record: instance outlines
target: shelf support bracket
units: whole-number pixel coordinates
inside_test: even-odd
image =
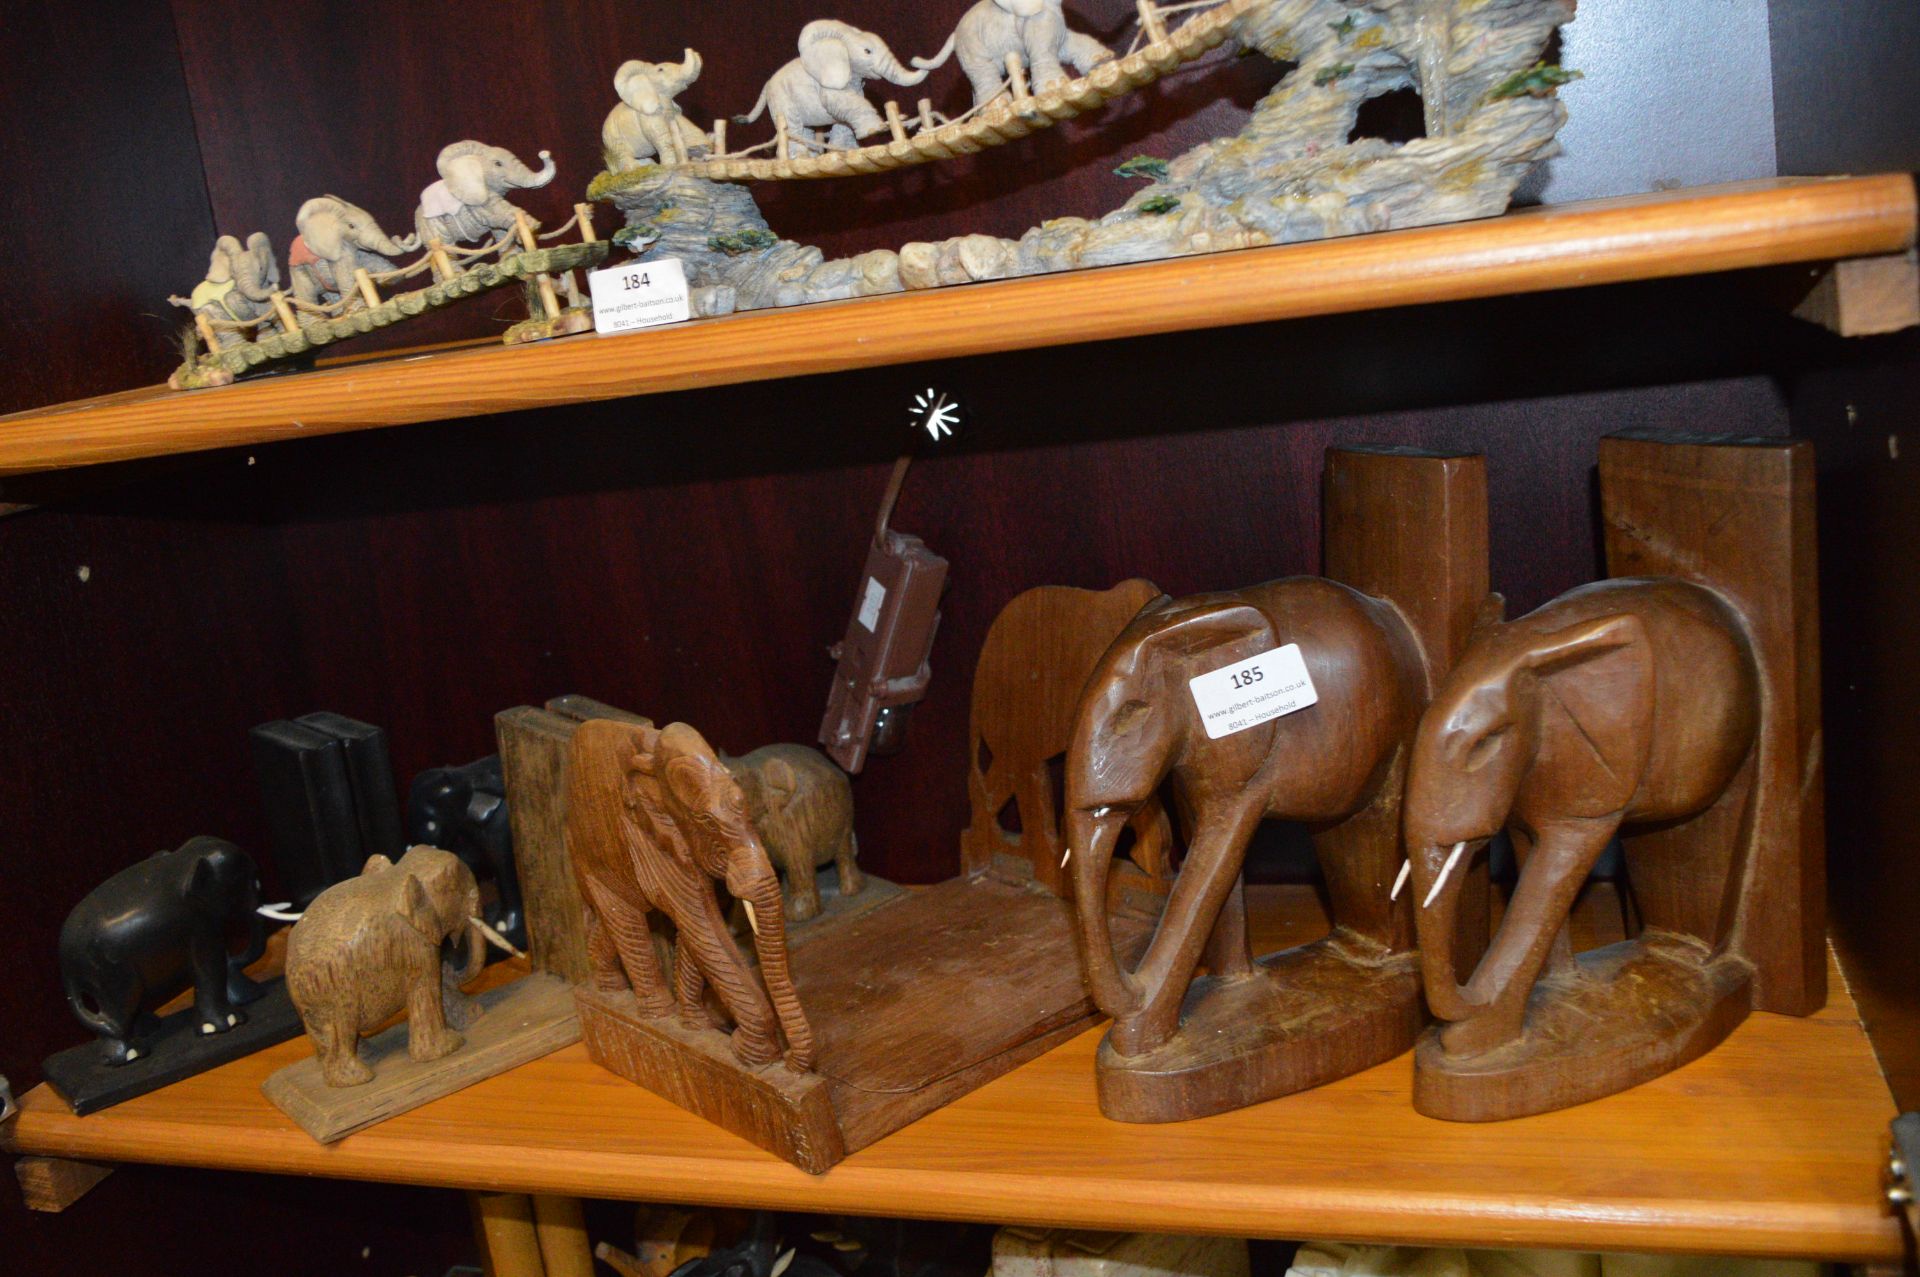
[[[1920,325],[1920,260],[1914,249],[1903,253],[1838,261],[1820,270],[1810,289],[1792,309],[1795,317],[1820,325],[1844,337],[1863,337],[1897,332]]]

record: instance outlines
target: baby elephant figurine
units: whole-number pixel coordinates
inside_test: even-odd
[[[195,837],[174,851],[159,853],[115,874],[87,895],[66,918],[59,935],[59,960],[65,992],[74,1013],[104,1041],[106,1063],[118,1066],[143,1057],[153,1035],[155,1009],[190,987],[200,1034],[225,1033],[246,1020],[239,1007],[256,999],[263,991],[241,972],[263,954],[267,929],[257,913],[259,891],[254,862],[241,848],[219,838]],[[243,928],[249,938],[245,953],[230,957],[228,935]]]
[[[847,776],[816,749],[794,744],[775,744],[726,761],[746,799],[748,815],[786,881],[786,914],[797,923],[819,915],[822,905],[814,871],[832,862],[837,867],[841,895],[854,896],[866,886],[857,865],[851,790]]]
[[[473,874],[455,854],[432,847],[415,846],[395,862],[380,854],[369,858],[358,877],[334,885],[315,898],[289,936],[286,953],[286,981],[291,999],[312,1041],[325,1083],[336,1088],[364,1084],[375,1075],[358,1054],[359,1037],[403,1009],[409,1014],[409,1058],[422,1063],[442,1058],[464,1045],[460,1032],[477,1012],[457,987],[481,971],[487,942],[470,920],[478,916],[478,889]],[[443,969],[442,946],[451,941],[466,951],[462,967]]]

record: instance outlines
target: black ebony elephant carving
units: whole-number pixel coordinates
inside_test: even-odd
[[[463,766],[437,767],[417,774],[409,790],[406,817],[409,844],[437,847],[457,854],[481,881],[493,879],[498,901],[486,907],[486,922],[519,948],[527,945],[522,897],[517,877],[501,759],[496,753]]]
[[[59,958],[65,993],[76,1016],[103,1040],[105,1063],[120,1065],[146,1055],[158,1023],[153,1012],[191,986],[199,1034],[224,1034],[246,1020],[242,1007],[263,993],[242,971],[263,954],[268,926],[258,914],[259,886],[254,862],[241,848],[225,840],[202,836],[124,869],[90,892],[69,914],[59,936]],[[245,952],[232,954],[229,941],[245,934]]]

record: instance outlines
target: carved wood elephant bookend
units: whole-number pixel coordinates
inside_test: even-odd
[[[1154,600],[1139,612],[1098,659],[1079,699],[1066,759],[1067,840],[1083,965],[1095,1000],[1115,1020],[1096,1063],[1101,1111],[1124,1121],[1168,1121],[1225,1111],[1346,1076],[1407,1050],[1424,1024],[1410,902],[1395,898],[1394,873],[1401,861],[1398,814],[1406,753],[1436,670],[1451,653],[1449,637],[1485,591],[1485,472],[1477,458],[1360,450],[1333,453],[1328,464],[1327,562],[1377,594],[1334,580],[1299,576],[1231,592]],[[1325,879],[1333,929],[1325,940],[1252,961],[1241,874],[1249,840],[1267,818],[1308,824]],[[1128,971],[1114,949],[1105,901],[1114,849],[1129,821],[1170,779],[1183,821],[1187,851],[1145,955]]]
[[[1471,1121],[1521,1116],[1599,1098],[1672,1070],[1717,1045],[1756,1005],[1806,1014],[1824,1002],[1820,861],[1817,660],[1812,644],[1811,458],[1806,445],[1779,441],[1702,442],[1630,435],[1604,441],[1600,476],[1612,580],[1574,590],[1515,622],[1484,624],[1424,715],[1411,759],[1404,814],[1428,1002],[1445,1025],[1423,1041],[1416,1057],[1415,1107],[1432,1116]],[[1521,873],[1491,947],[1463,981],[1451,945],[1458,872],[1503,829],[1512,837]],[[1639,937],[1574,957],[1568,915],[1596,860],[1617,834],[1625,845],[1627,884],[1645,925]]]
[[[1099,658],[1130,620],[1161,592],[1149,582],[1135,578],[1100,592],[1060,586],[1043,586],[1023,592],[1005,606],[990,627],[976,667],[972,695],[968,757],[969,826],[961,836],[962,864],[968,873],[987,871],[1010,881],[1038,883],[1057,896],[1069,895],[1071,883],[1062,860],[1066,845],[1054,770],[1063,766],[1080,693]],[[1152,880],[1148,894],[1164,898],[1164,882],[1171,877],[1171,827],[1158,796],[1146,800],[1130,822],[1135,836],[1130,859]]]
[[[588,912],[588,951],[592,991],[607,995],[630,989],[639,1018],[654,1020],[673,1018],[686,1033],[713,1036],[718,1029],[704,996],[710,987],[731,1023],[731,1057],[753,1070],[781,1061],[795,1073],[812,1069],[813,1038],[789,972],[781,886],[752,822],[740,787],[714,750],[692,727],[597,720],[583,724],[574,735],[568,773],[566,844]],[[747,906],[759,968],[750,966],[728,930],[715,890],[719,882]],[[647,916],[655,909],[673,920],[676,938],[670,978],[653,945]],[[596,1000],[582,997],[581,1007],[590,1049],[605,1040],[594,1033]]]

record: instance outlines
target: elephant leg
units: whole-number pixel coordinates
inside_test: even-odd
[[[962,58],[962,68],[972,88],[975,107],[998,95],[1002,90],[1006,73],[1006,67],[989,59],[974,60]]]
[[[1144,1054],[1164,1044],[1177,1030],[1180,1007],[1207,941],[1239,883],[1245,848],[1262,815],[1259,801],[1244,797],[1236,805],[1201,809],[1189,854],[1171,890],[1162,918],[1135,976],[1145,997],[1135,1014],[1115,1021],[1109,1040],[1120,1055]]]
[[[228,969],[224,937],[216,931],[194,937],[191,949],[191,959],[198,1032],[207,1035],[227,1032],[245,1021],[245,1015],[231,1004],[228,998]]]
[[[1230,894],[1222,907],[1209,936],[1202,960],[1212,976],[1224,980],[1237,979],[1253,974],[1253,964],[1249,941],[1243,877],[1237,878]]]
[[[622,899],[602,889],[593,890],[592,914],[602,939],[601,957],[594,964],[596,988],[611,991],[630,986],[645,1015],[655,1017],[667,1015],[674,1007],[641,902]]]
[[[1564,978],[1572,975],[1578,970],[1571,944],[1570,918],[1556,932],[1545,965],[1545,973],[1548,978]],[[1509,832],[1517,869],[1522,873],[1533,857],[1534,840],[1530,832],[1516,825]]]
[[[859,894],[864,889],[865,879],[857,863],[857,840],[854,832],[850,824],[844,833],[835,857],[840,893],[844,898]]]
[[[701,968],[701,960],[695,949],[686,945],[683,931],[676,947],[674,967],[674,1001],[680,1023],[685,1027],[695,1030],[723,1027],[715,1023],[705,1003],[706,980]]]
[[[1538,822],[1534,847],[1495,938],[1467,987],[1469,998],[1485,1009],[1442,1030],[1442,1045],[1449,1054],[1468,1056],[1483,1054],[1522,1035],[1528,1000],[1548,956],[1565,927],[1572,905],[1597,859],[1617,830],[1617,819]]]
[[[324,1082],[331,1087],[346,1087],[360,1085],[372,1080],[374,1072],[359,1056],[359,1037],[357,1025],[344,1012],[333,1012],[316,1019],[307,1026]]]
[[[1078,32],[1069,32],[1062,50],[1062,61],[1072,65],[1083,76],[1095,67],[1113,59],[1116,54],[1092,36]]]
[[[793,837],[791,846],[781,848],[778,856],[787,871],[787,886],[785,911],[789,919],[800,923],[820,915],[822,904],[810,849],[797,837]]]
[[[450,1028],[447,1022],[439,949],[439,945],[430,945],[416,960],[408,993],[409,1011],[409,1057],[416,1062],[429,1062],[443,1058],[461,1047],[464,1042],[462,1035]]]

